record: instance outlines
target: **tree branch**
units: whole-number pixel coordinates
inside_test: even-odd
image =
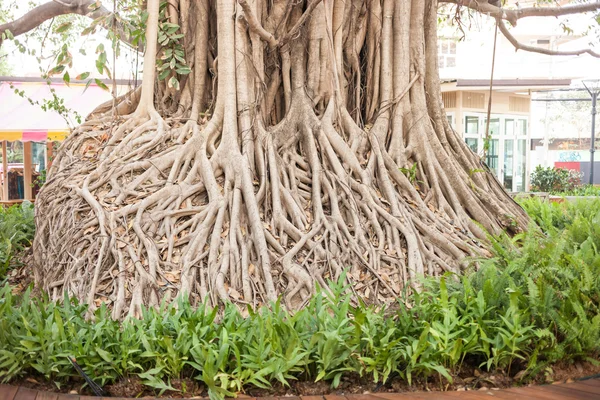
[[[487,14],[495,18],[500,18],[509,21],[511,25],[516,26],[518,20],[522,18],[541,16],[552,16],[556,17],[560,16],[576,14],[600,10],[600,0],[594,0],[588,3],[576,4],[559,7],[528,7],[517,10],[511,9],[505,9],[491,4],[486,0],[439,0],[440,3],[448,3],[466,7],[484,14]]]
[[[74,14],[85,16],[93,20],[102,17],[110,15],[110,11],[103,6],[93,11],[90,9],[90,5],[94,4],[95,0],[53,0],[36,7],[20,18],[0,25],[0,34],[8,30],[15,37],[33,30],[46,21],[61,15]],[[134,46],[130,37],[119,24],[117,29],[122,39],[132,47],[141,50],[138,46]],[[0,37],[0,46],[2,45],[2,41]]]
[[[244,16],[251,30],[258,34],[261,39],[268,43],[272,48],[276,47],[278,42],[272,34],[265,30],[261,24],[257,19],[252,10],[248,4],[246,0],[238,0],[238,2],[242,8],[244,12]]]
[[[270,33],[264,29],[252,11],[246,0],[238,0],[238,2],[244,11],[244,16],[249,27],[253,31],[263,40],[268,43],[271,48],[284,45],[295,36],[304,23],[305,23],[321,0],[312,0],[307,7],[303,14],[293,27],[287,32],[285,36],[278,40]]]
[[[322,0],[312,0],[309,4],[301,17],[297,22],[280,41],[280,46],[282,46],[294,37],[305,22],[312,13],[312,12],[321,1]]]
[[[600,58],[600,54],[590,49],[585,49],[569,51],[561,51],[551,50],[533,46],[523,44],[516,39],[510,32],[503,22],[500,19],[498,22],[499,28],[502,33],[517,50],[521,50],[549,55],[562,56],[566,56],[581,55],[586,53],[592,55],[593,57]]]

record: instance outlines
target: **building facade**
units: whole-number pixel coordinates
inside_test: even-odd
[[[467,144],[473,151],[480,155],[508,192],[527,191],[531,141],[530,121],[531,117],[531,89],[557,87],[568,85],[570,80],[494,80],[492,95],[492,105],[488,129],[489,80],[472,80],[459,79],[442,84],[442,96],[448,120],[455,130],[460,133]]]
[[[564,155],[551,154],[548,137],[570,141],[587,137],[589,146],[589,131],[573,130],[579,121],[578,116],[569,112],[551,116],[535,100],[544,91],[568,88],[576,80],[600,74],[600,62],[591,56],[552,56],[515,50],[512,44],[499,33],[497,37],[491,112],[489,141],[485,135],[490,81],[494,49],[495,19],[475,13],[469,18],[465,37],[450,21],[439,28],[438,58],[444,103],[449,121],[472,149],[483,156],[485,150],[484,160],[494,172],[507,191],[524,191],[529,189],[529,175],[537,165],[555,165],[553,158],[568,157]],[[569,18],[530,18],[522,20],[510,31],[521,43],[553,50],[566,50],[586,48],[590,46],[588,37],[566,34],[563,26],[584,25],[590,16],[578,16]],[[549,119],[559,120],[570,129],[551,133],[555,125],[548,123]],[[531,6],[532,1],[519,1],[521,7]],[[508,1],[508,6],[515,6],[516,1]],[[578,142],[577,147],[585,145]]]

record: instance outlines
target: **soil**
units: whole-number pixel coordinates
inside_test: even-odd
[[[397,393],[423,391],[461,391],[487,389],[494,390],[525,385],[519,380],[524,374],[518,373],[512,377],[502,373],[487,373],[475,368],[464,367],[457,376],[453,377],[453,384],[441,379],[437,376],[414,380],[410,386],[406,380],[396,376],[390,379],[385,385],[377,384],[356,375],[350,375],[343,377],[338,388],[333,389],[328,382],[291,381],[288,388],[278,383],[269,389],[254,387],[247,388],[240,396],[263,397],[277,396],[279,397],[296,396],[335,395],[379,393],[392,392]],[[559,363],[551,366],[534,378],[527,381],[526,385],[567,383],[589,377],[600,375],[600,362]],[[59,387],[41,377],[29,377],[10,382],[10,384],[43,391],[95,396],[82,380],[73,380],[67,384]],[[144,386],[138,377],[124,378],[117,383],[104,386],[105,397],[137,398],[159,396],[159,391]],[[178,391],[166,391],[159,398],[208,398],[207,388],[201,383],[190,379],[180,379],[169,382]]]

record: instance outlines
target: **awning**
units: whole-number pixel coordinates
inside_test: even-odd
[[[83,119],[99,105],[111,99],[111,94],[96,85],[90,85],[85,91],[85,84],[72,84],[68,86],[63,83],[53,82],[50,86],[45,82],[16,82],[12,83],[4,81],[0,83],[0,140],[15,141],[28,141],[43,142],[47,140],[58,141],[64,140],[70,131],[69,123],[57,112],[53,110],[43,111],[42,106],[46,100],[53,100],[53,92],[66,108],[76,111]],[[77,121],[72,117],[71,125],[76,127]],[[23,97],[18,93],[23,93]]]
[[[40,130],[36,131],[32,130],[24,131],[12,131],[4,130],[0,129],[0,140],[12,141],[33,142],[58,141],[63,141],[69,133],[69,130],[57,131]]]

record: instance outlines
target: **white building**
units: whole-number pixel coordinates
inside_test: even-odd
[[[588,139],[586,146],[582,140],[578,148],[587,146],[587,154],[575,155],[583,161],[589,160],[589,129],[582,130],[581,115],[567,112],[552,116],[553,109],[549,104],[530,100],[547,95],[546,91],[554,89],[565,89],[578,80],[600,78],[600,60],[587,55],[577,56],[552,56],[515,50],[514,46],[498,31],[496,50],[490,131],[491,139],[485,161],[496,173],[499,180],[509,192],[527,190],[530,172],[538,165],[550,166],[561,159],[561,151],[548,144],[554,139]],[[474,12],[471,17],[462,18],[465,25],[465,36],[449,22],[439,28],[439,61],[443,95],[449,119],[473,150],[483,153],[495,30],[495,19]],[[571,35],[566,34],[563,26],[582,29],[592,24],[598,24],[589,16],[578,15],[566,18],[533,17],[519,20],[517,26],[509,30],[523,44],[559,51],[590,48],[590,38],[575,32]],[[530,6],[531,1],[519,1],[522,7]],[[509,7],[516,1],[508,1]],[[590,96],[586,93],[581,93],[582,97]]]

